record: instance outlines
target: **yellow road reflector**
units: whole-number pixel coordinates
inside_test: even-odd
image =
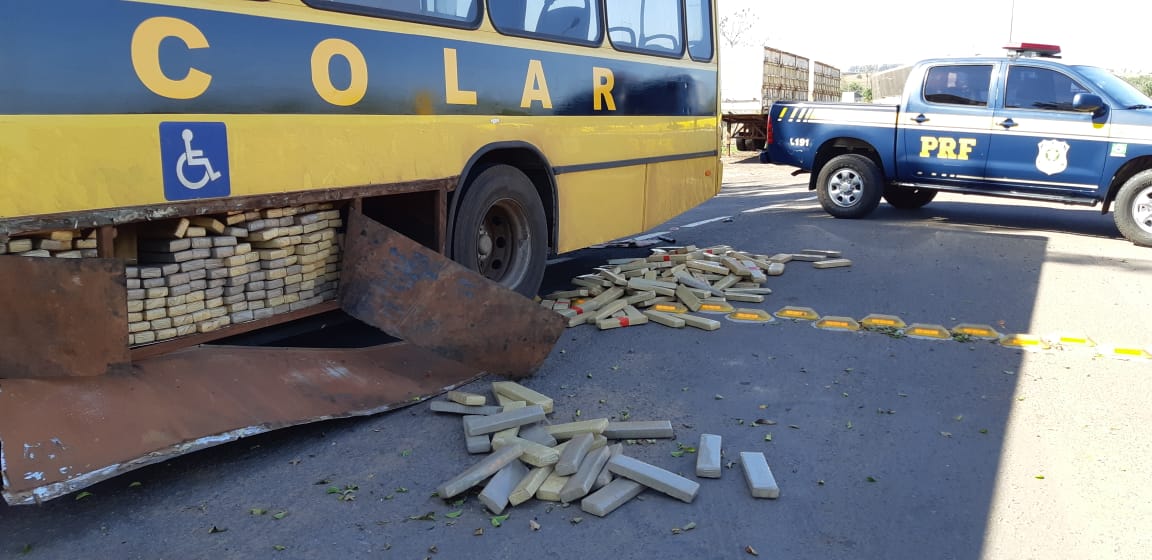
[[[688,311],[687,307],[679,303],[656,303],[649,308],[652,310],[667,313],[687,313]]]
[[[816,311],[811,308],[803,307],[786,306],[775,312],[776,317],[784,319],[792,319],[814,321],[818,320],[820,317]]]
[[[735,311],[735,308],[730,304],[722,302],[706,302],[701,304],[701,305],[697,312],[708,313],[731,313]]]
[[[997,331],[992,327],[987,325],[973,324],[966,323],[957,325],[950,330],[954,335],[962,335],[977,339],[986,340],[999,340],[1003,335]]]
[[[759,309],[739,308],[728,314],[727,318],[734,321],[743,322],[770,322],[774,321],[773,317],[766,311]]]
[[[999,342],[1000,346],[1019,348],[1029,350],[1047,350],[1051,348],[1048,343],[1038,336],[1027,334],[1009,334],[1001,338]]]
[[[867,329],[875,329],[890,328],[901,329],[907,326],[905,322],[900,317],[892,315],[876,314],[870,314],[860,321],[861,326]]]
[[[1092,348],[1096,347],[1097,343],[1089,337],[1077,335],[1053,335],[1045,338],[1047,342],[1053,345]]]
[[[814,323],[814,327],[825,330],[850,331],[855,332],[861,329],[861,324],[854,319],[849,317],[825,316]]]
[[[1108,357],[1125,360],[1148,360],[1152,359],[1152,354],[1142,348],[1124,347],[1108,347],[1101,349],[1100,354]]]
[[[903,331],[905,336],[912,338],[935,340],[950,340],[952,337],[951,332],[943,326],[928,324],[915,323],[906,327]]]

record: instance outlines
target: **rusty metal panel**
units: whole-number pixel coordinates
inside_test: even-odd
[[[345,253],[341,281],[341,304],[345,312],[392,335],[456,361],[481,368],[491,373],[521,378],[533,373],[546,359],[565,327],[562,317],[497,284],[355,211],[350,211],[345,243]]]
[[[5,256],[0,258],[0,321],[0,378],[36,378],[102,375],[113,367],[126,365],[129,361],[126,294],[123,262],[111,259],[70,259]]]
[[[204,346],[136,362],[128,373],[82,378],[0,380],[0,471],[5,499],[11,504],[30,504],[51,499],[134,469],[203,448],[287,426],[340,417],[368,415],[400,407],[471,381],[483,374],[480,370],[455,363],[404,342],[367,348],[342,350],[316,349],[222,347]]]

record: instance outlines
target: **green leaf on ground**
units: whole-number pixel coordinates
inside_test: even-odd
[[[677,457],[681,457],[684,455],[684,451],[680,450],[676,451],[672,451],[670,456]]]
[[[868,476],[866,479],[868,483],[873,483],[877,482],[877,479],[872,476]]]
[[[771,433],[766,433],[764,436],[764,441],[770,442],[773,441],[773,434]]]
[[[286,550],[287,547],[283,545],[273,545],[273,549],[276,551],[282,551]]]
[[[435,512],[428,512],[422,515],[415,515],[407,517],[409,520],[413,520],[434,521],[435,519]]]
[[[271,517],[276,520],[281,520],[287,516],[289,512],[285,511],[279,511],[272,515]]]
[[[138,481],[134,481],[127,486],[130,488],[142,487],[142,483]]]
[[[89,497],[93,495],[91,492],[83,491],[76,495],[75,500],[77,501],[82,500]]]
[[[400,452],[401,457],[407,457],[411,455],[412,451],[409,449],[405,449]]]
[[[449,512],[444,515],[447,518],[453,519],[457,518],[461,516],[463,512],[463,510],[457,510],[455,511]]]
[[[251,508],[249,511],[250,515],[257,516],[263,515],[267,513],[268,512],[264,509],[260,508]]]
[[[490,517],[490,522],[493,527],[500,527],[504,521],[506,521],[509,517],[508,513],[504,515]]]

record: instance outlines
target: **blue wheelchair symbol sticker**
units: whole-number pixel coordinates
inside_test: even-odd
[[[230,195],[230,177],[226,125],[221,122],[161,122],[159,130],[165,199],[171,201],[226,197]]]

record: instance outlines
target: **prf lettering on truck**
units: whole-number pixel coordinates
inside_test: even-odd
[[[926,136],[921,136],[921,150],[918,157],[925,158],[932,157],[934,152],[937,159],[969,160],[969,155],[977,144],[977,140],[973,138],[961,138]]]
[[[189,65],[182,76],[170,76],[163,71],[160,58],[161,43],[168,39],[178,40],[189,50],[210,49],[208,37],[191,22],[172,17],[154,17],[144,21],[136,28],[131,41],[132,65],[140,81],[155,94],[172,99],[184,100],[197,98],[206,92],[214,77],[209,72]],[[313,48],[310,61],[312,85],[318,95],[331,105],[345,107],[357,104],[366,96],[369,82],[369,69],[364,53],[353,43],[343,39],[329,38],[321,41]],[[553,109],[553,104],[543,64],[540,59],[529,59],[519,106],[527,110],[536,102],[544,109]],[[443,47],[444,77],[443,81],[446,103],[450,105],[477,105],[477,91],[462,88],[459,77],[457,49]],[[610,68],[593,67],[590,73],[593,111],[617,111],[613,94],[615,76]],[[330,63],[333,58],[341,58],[351,71],[351,80],[345,87],[337,86],[330,75]]]

